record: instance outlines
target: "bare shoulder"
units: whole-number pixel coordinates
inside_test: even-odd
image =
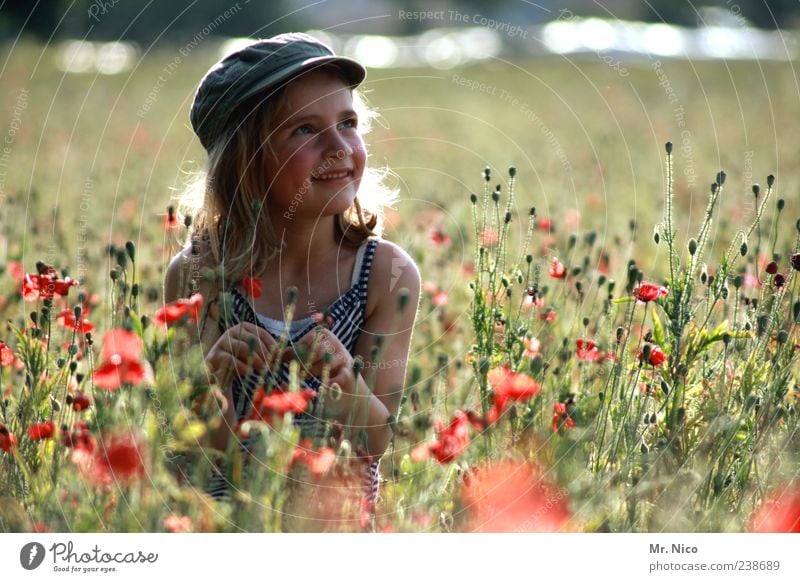
[[[166,270],[164,278],[164,301],[167,303],[174,301],[179,298],[186,297],[190,288],[191,268],[190,270],[192,247],[188,245],[175,255],[171,260]]]
[[[379,239],[373,259],[369,283],[367,305],[367,318],[373,314],[379,303],[386,301],[396,302],[401,289],[406,289],[409,294],[409,302],[416,307],[420,295],[421,277],[418,267],[407,251],[395,243],[385,239]]]
[[[192,244],[188,244],[173,257],[167,267],[164,277],[164,302],[170,302],[180,298],[186,298],[194,291],[199,291],[207,300],[214,290],[204,267],[208,266],[206,262],[202,260],[198,249],[194,248]]]

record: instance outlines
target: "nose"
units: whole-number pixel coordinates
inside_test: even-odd
[[[342,159],[353,154],[354,150],[354,146],[348,138],[340,132],[335,125],[325,131],[325,140],[323,154],[326,159]]]

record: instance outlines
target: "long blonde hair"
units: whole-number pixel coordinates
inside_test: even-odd
[[[209,150],[205,168],[193,176],[179,200],[180,212],[192,215],[192,231],[189,235],[203,262],[210,266],[222,266],[222,276],[229,282],[239,281],[246,275],[258,277],[262,274],[267,262],[281,250],[281,244],[269,218],[260,214],[267,211],[262,202],[268,190],[271,178],[264,173],[264,159],[268,146],[268,131],[285,98],[287,83],[265,99],[263,94],[247,100],[234,111],[225,132]],[[349,208],[335,217],[336,233],[339,243],[357,246],[370,236],[383,234],[383,207],[392,205],[398,194],[383,183],[390,170],[366,167],[362,177],[358,194]],[[353,91],[354,106],[359,116],[359,132],[368,133],[378,113],[369,106],[360,90],[356,87]],[[328,69],[340,74],[334,66]]]

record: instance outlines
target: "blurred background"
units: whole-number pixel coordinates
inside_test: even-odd
[[[103,256],[105,244],[158,239],[143,250],[154,281],[175,246],[164,242],[161,218],[206,158],[188,123],[188,111],[197,83],[208,67],[241,42],[293,30],[307,31],[368,65],[367,97],[382,115],[369,137],[372,165],[391,168],[390,183],[400,191],[400,203],[387,215],[388,233],[422,259],[430,228],[441,228],[456,240],[447,257],[459,265],[471,257],[469,192],[484,187],[479,174],[487,164],[501,182],[510,163],[519,167],[517,210],[524,217],[531,206],[552,224],[554,236],[593,231],[604,244],[621,246],[610,267],[622,268],[632,256],[647,268],[659,270],[664,258],[652,244],[652,230],[661,217],[665,176],[664,142],[674,141],[676,204],[682,238],[693,234],[707,201],[708,187],[721,167],[728,172],[730,193],[721,201],[714,241],[748,216],[752,209],[751,186],[773,172],[784,195],[791,201],[800,186],[794,168],[800,149],[794,123],[800,113],[800,91],[795,68],[800,6],[795,0],[683,0],[467,1],[406,2],[353,0],[301,1],[197,0],[193,2],[114,0],[41,0],[37,2],[7,1],[0,8],[0,85],[2,89],[0,169],[0,259],[45,260],[78,269],[78,276],[94,277],[88,266]],[[439,270],[444,288],[461,288],[458,270]]]

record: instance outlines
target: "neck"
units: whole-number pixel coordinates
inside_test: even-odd
[[[274,230],[278,239],[283,245],[281,252],[272,260],[283,273],[307,273],[309,268],[316,265],[329,264],[339,250],[335,232],[335,216],[326,216],[312,220],[304,220],[297,216],[288,221],[281,216],[272,220]]]

